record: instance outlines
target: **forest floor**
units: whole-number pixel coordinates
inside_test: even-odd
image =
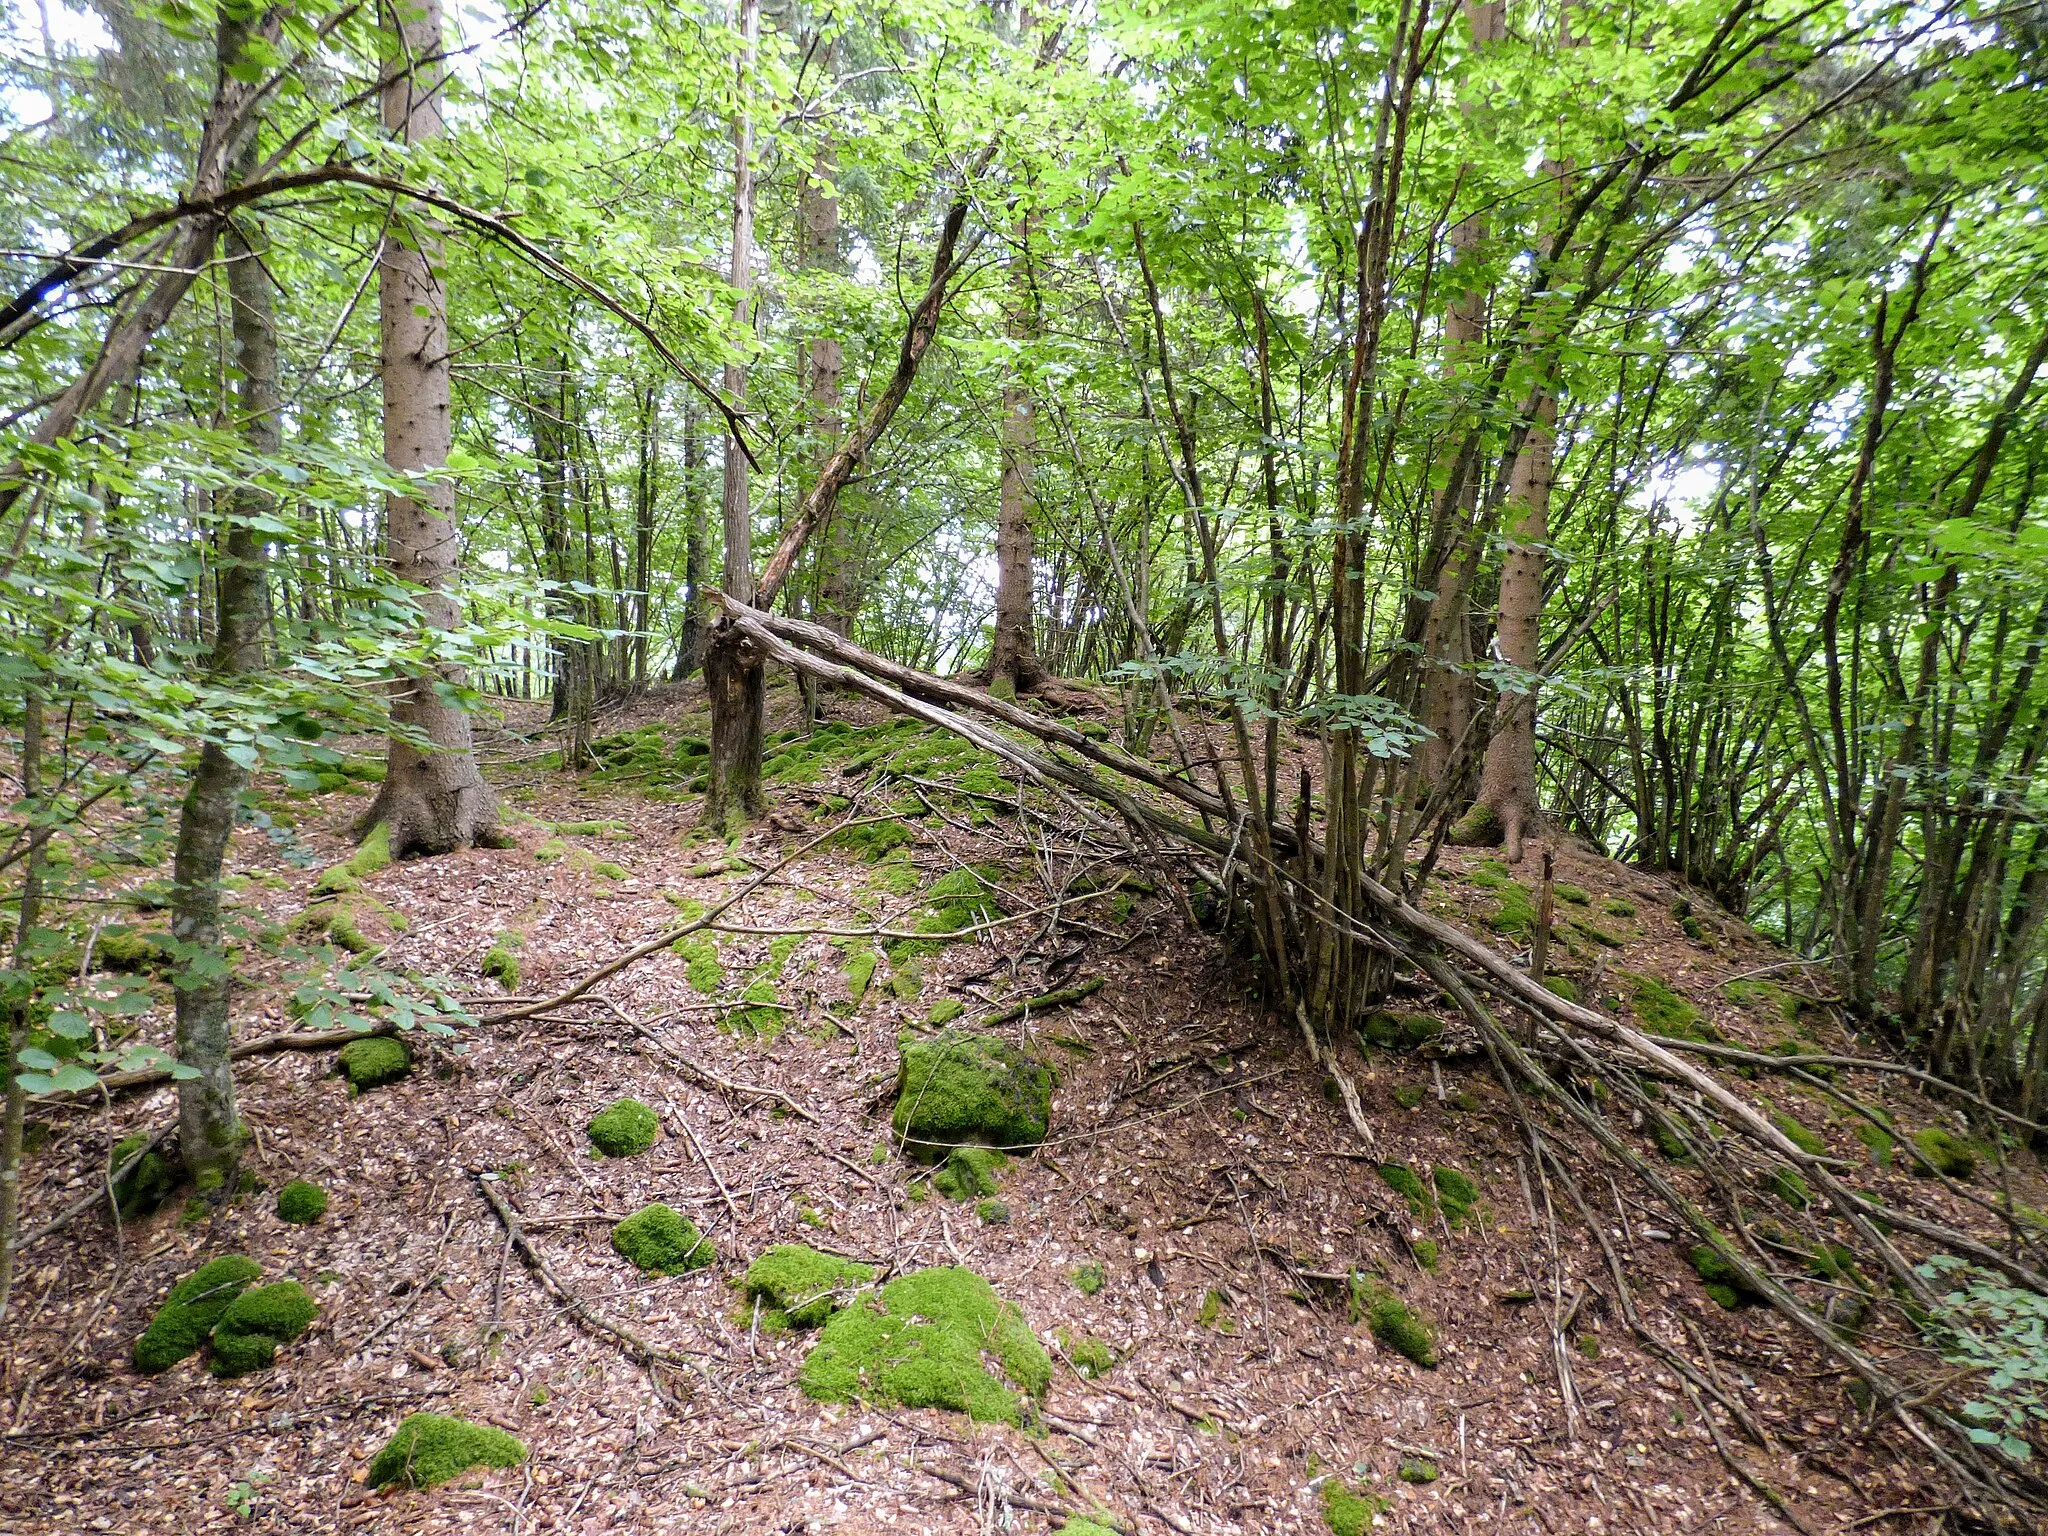
[[[1710,1301],[1666,1215],[1623,1182],[1587,1179],[1653,1331],[1682,1351],[1711,1340],[1723,1381],[1772,1441],[1760,1447],[1640,1348],[1613,1309],[1604,1258],[1561,1192],[1537,1176],[1482,1054],[1350,1053],[1380,1155],[1364,1150],[1295,1035],[1260,1009],[1221,948],[1154,879],[1079,881],[1057,825],[1004,810],[1004,789],[945,747],[876,796],[833,760],[783,760],[772,809],[731,851],[692,838],[700,801],[664,764],[573,778],[504,750],[492,771],[518,844],[376,870],[352,909],[387,969],[444,976],[485,1016],[505,1000],[478,968],[500,933],[519,933],[517,998],[544,998],[852,819],[924,796],[933,813],[809,848],[725,916],[760,930],[628,966],[575,1005],[459,1032],[460,1049],[415,1038],[411,1076],[353,1095],[324,1051],[257,1056],[238,1068],[256,1190],[211,1211],[176,1199],[123,1229],[95,1212],[27,1250],[0,1386],[0,1530],[53,1531],[1047,1531],[1063,1512],[1112,1511],[1131,1532],[1320,1532],[1327,1481],[1385,1500],[1384,1531],[1743,1532],[1793,1529],[1730,1472],[1714,1436],[1812,1532],[1925,1530],[1941,1496],[1907,1448],[1863,1427],[1841,1381],[1774,1313]],[[762,1329],[732,1283],[762,1249],[793,1241],[891,1266],[969,1265],[1019,1308],[1056,1362],[1039,1423],[1025,1431],[939,1410],[814,1403],[796,1384],[810,1335]],[[1786,1039],[1867,1053],[1813,997],[1801,965],[1694,896],[1694,938],[1664,880],[1558,845],[1560,967],[1587,991],[1766,1050]],[[1058,1069],[1050,1139],[1003,1174],[999,1223],[942,1196],[888,1145],[898,1037],[961,1004],[968,1027],[1019,999],[1101,980],[1089,996],[996,1027]],[[228,1251],[305,1282],[321,1314],[268,1372],[218,1381],[196,1356],[155,1377],[130,1366],[130,1347],[176,1280]],[[280,925],[305,909],[318,868],[345,858],[368,787],[272,798],[273,828],[237,834],[242,907]],[[89,1105],[46,1106],[24,1185],[30,1229],[87,1192],[114,1139],[172,1118],[163,1088]],[[366,1466],[402,1416],[425,1408],[503,1426],[526,1444],[526,1463],[421,1491],[371,1491]],[[967,865],[990,875],[1012,924],[878,964],[856,1000],[861,942],[817,930],[912,921],[937,881]],[[1450,849],[1430,890],[1434,909],[1500,941],[1535,870]],[[657,1199],[691,1216],[718,1248],[710,1268],[650,1280],[612,1251],[609,1223]],[[1878,1166],[1826,1105],[1773,1082],[1767,1090],[1893,1199],[1984,1231],[1988,1219],[1948,1187]],[[1346,1302],[1351,1270],[1378,1273],[1439,1333],[1435,1370],[1379,1347]],[[650,1370],[523,1266],[484,1193],[486,1176],[518,1212],[555,1279],[589,1312],[685,1362]],[[644,1156],[600,1159],[584,1136],[592,1115],[624,1095],[656,1108],[661,1136]],[[1464,1171],[1481,1197],[1461,1226],[1390,1187],[1380,1162]],[[666,689],[603,726],[662,744],[704,732],[701,692]],[[237,997],[240,1036],[290,1027],[286,996],[259,983]],[[280,1221],[273,1192],[292,1178],[324,1186],[331,1204],[312,1226]],[[1932,1100],[1876,1089],[1903,1127],[1948,1123]],[[1093,1380],[1073,1362],[1102,1341],[1116,1363]],[[876,727],[868,706],[832,697],[827,715]],[[795,700],[778,687],[770,729],[791,724]],[[537,711],[510,705],[507,725],[537,733]],[[2042,1205],[2031,1162],[2014,1193]]]

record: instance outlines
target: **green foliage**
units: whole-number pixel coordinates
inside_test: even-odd
[[[902,1045],[892,1131],[907,1154],[930,1161],[946,1156],[952,1146],[974,1142],[1012,1151],[1037,1146],[1047,1133],[1053,1084],[1051,1069],[1007,1042],[990,1036],[950,1032]]]
[[[1946,1278],[1960,1283],[1944,1296],[1944,1355],[1951,1364],[1980,1373],[1972,1398],[1961,1409],[1972,1441],[2020,1462],[2033,1459],[2029,1437],[2038,1438],[2048,1426],[2048,1297],[2014,1286],[2002,1276],[1973,1266],[1951,1255],[1937,1255],[1919,1269],[1927,1279]]]
[[[230,1254],[211,1260],[174,1287],[132,1349],[135,1369],[147,1373],[161,1372],[198,1351],[235,1298],[260,1276],[260,1266],[244,1256]]]
[[[1392,1508],[1390,1501],[1369,1491],[1356,1489],[1332,1475],[1321,1484],[1321,1502],[1324,1521],[1333,1536],[1369,1536],[1379,1516]]]
[[[985,1279],[967,1269],[935,1268],[905,1274],[834,1312],[799,1370],[798,1385],[813,1400],[940,1408],[966,1413],[973,1421],[1022,1424],[1031,1399],[1043,1394],[1051,1381],[1051,1362],[1015,1307],[999,1298]]]
[[[348,1042],[337,1054],[337,1070],[348,1080],[351,1090],[360,1092],[404,1078],[412,1070],[411,1054],[402,1042],[388,1036],[373,1036]]]
[[[213,1356],[209,1367],[216,1376],[233,1377],[270,1367],[279,1348],[302,1335],[318,1315],[318,1308],[297,1281],[288,1280],[239,1292],[223,1312],[212,1334]]]
[[[328,1209],[328,1196],[321,1187],[305,1180],[292,1180],[279,1191],[275,1209],[281,1219],[294,1224],[310,1224],[318,1221]]]
[[[621,1098],[605,1108],[588,1123],[587,1132],[590,1142],[603,1156],[616,1158],[640,1155],[652,1146],[659,1132],[659,1121],[653,1110],[635,1098]]]
[[[744,1295],[761,1303],[763,1326],[806,1329],[821,1326],[836,1309],[848,1303],[874,1275],[871,1266],[799,1245],[785,1244],[770,1248],[751,1263],[739,1283]]]
[[[415,1488],[432,1488],[476,1467],[507,1468],[521,1464],[527,1453],[520,1440],[494,1427],[432,1413],[415,1413],[402,1420],[396,1432],[369,1463],[368,1483],[375,1488],[399,1485]]]
[[[664,1275],[682,1274],[714,1264],[718,1256],[715,1247],[690,1221],[665,1203],[650,1203],[614,1225],[611,1237],[613,1249],[643,1272]]]

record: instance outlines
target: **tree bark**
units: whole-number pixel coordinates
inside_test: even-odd
[[[816,148],[812,170],[802,185],[800,213],[801,259],[813,271],[836,274],[842,267],[836,145],[827,130]],[[821,553],[814,618],[840,635],[851,635],[859,587],[853,525],[843,506],[837,506],[819,534]],[[812,471],[814,480],[829,461],[843,430],[841,391],[843,356],[840,341],[820,327],[808,343],[809,398]],[[819,66],[830,76],[835,49],[827,44]]]
[[[765,685],[765,669],[757,650],[722,632],[715,633],[705,661],[712,706],[709,772],[703,826],[728,833],[766,809],[760,781]],[[738,20],[743,42],[737,69],[740,99],[734,118],[735,161],[731,281],[734,291],[734,344],[744,347],[752,335],[752,252],[755,197],[752,118],[744,97],[752,84],[758,45],[759,0],[741,0]],[[753,604],[757,592],[751,557],[752,530],[748,466],[734,439],[728,434],[725,449],[721,518],[724,550],[722,589],[738,602]],[[745,361],[736,359],[725,367],[724,396],[736,407],[744,403],[747,381]]]
[[[0,1111],[0,1318],[5,1318],[15,1272],[15,1247],[20,1237],[20,1183],[26,1094],[19,1082],[19,1054],[29,1041],[32,1017],[32,994],[24,992],[11,998],[6,1013],[4,1111]],[[48,829],[30,831],[19,894],[13,961],[17,974],[28,970],[31,934],[40,922]],[[44,708],[40,684],[33,681],[25,692],[22,747],[19,766],[23,805],[34,806],[42,791]]]
[[[1034,540],[1033,524],[1036,434],[1035,406],[1025,371],[1015,355],[1037,337],[1037,306],[1031,266],[1032,217],[1028,209],[1016,223],[1017,251],[1011,258],[1006,306],[1006,332],[1014,347],[1003,397],[995,617],[995,630],[988,672],[991,691],[1008,698],[1037,687],[1046,677],[1035,645]],[[1018,5],[1019,41],[1027,40],[1034,21],[1028,5]]]
[[[462,688],[467,678],[461,666],[442,662],[399,682],[392,704],[393,726],[385,781],[360,830],[387,825],[392,856],[444,853],[495,841],[496,804],[475,759],[469,714],[440,690]],[[416,474],[445,470],[451,441],[450,364],[441,235],[432,220],[424,213],[391,223],[378,258],[385,459],[394,470]],[[459,606],[452,589],[460,557],[452,483],[435,479],[410,496],[386,496],[386,560],[394,575],[417,589],[416,603],[423,631],[452,631],[459,623]],[[381,19],[386,33],[382,110],[386,131],[408,143],[428,142],[443,134],[440,0],[385,0]],[[424,748],[405,738],[410,731],[425,739]]]
[[[705,580],[709,561],[708,538],[703,490],[703,442],[700,417],[693,401],[685,401],[684,411],[682,468],[685,524],[684,618],[670,681],[679,682],[702,668],[708,628],[705,605]]]

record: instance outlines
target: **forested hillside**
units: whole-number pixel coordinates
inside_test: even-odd
[[[0,154],[0,1023],[0,1526],[16,1530],[995,1530],[2028,1531],[2048,1520],[2048,773],[2048,309],[2048,9],[2036,4],[1162,3],[929,0],[442,8],[439,0],[43,0],[7,12]]]

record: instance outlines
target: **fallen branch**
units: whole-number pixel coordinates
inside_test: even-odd
[[[319,1031],[287,1031],[259,1037],[231,1047],[229,1060],[241,1060],[256,1056],[287,1051],[314,1051],[340,1047],[357,1039],[396,1035],[399,1027],[390,1021],[382,1021],[370,1027]],[[84,1096],[127,1091],[156,1086],[174,1080],[170,1069],[146,1068],[106,1075],[94,1089],[56,1092],[34,1096],[33,1103],[66,1103]]]
[[[1096,977],[1076,986],[1052,991],[1025,999],[989,1016],[982,1021],[983,1028],[1007,1023],[1033,1012],[1043,1012],[1077,1003],[1099,991],[1104,985],[1103,978]]]

